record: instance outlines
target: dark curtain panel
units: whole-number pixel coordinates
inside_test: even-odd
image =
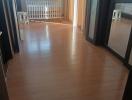
[[[16,0],[17,7],[17,11],[22,11],[21,2],[21,0]]]
[[[87,1],[88,5],[87,3],[86,18],[86,36],[87,40],[89,40],[98,45],[105,45],[107,29],[108,19],[109,21],[109,15],[111,0],[89,0]],[[94,29],[94,32],[92,29],[90,32],[90,28]],[[97,7],[95,11],[95,7],[96,5]],[[96,4],[96,2],[98,2],[97,5]],[[95,16],[95,20],[94,18],[93,16]],[[93,15],[94,14],[96,15]]]
[[[1,14],[0,19],[0,31],[4,32],[3,33],[1,37],[2,39],[1,43],[2,45],[2,49],[1,47],[2,51],[3,61],[5,63],[7,63],[8,60],[12,58],[12,55],[10,43],[8,33],[7,29],[8,30],[6,23],[6,18],[5,20],[6,17],[4,13],[4,9],[3,5],[2,0],[0,0],[0,16]]]
[[[13,25],[12,21],[11,16],[9,5],[10,4],[6,1],[8,0],[4,0],[5,8],[6,13],[7,17],[8,24],[10,33],[11,41],[11,43],[12,47],[14,53],[15,51],[15,41],[14,34]]]
[[[10,11],[11,15],[11,19],[13,24],[12,23],[13,27],[12,25],[14,31],[14,35],[15,47],[15,51],[16,53],[19,52],[19,48],[18,35],[16,34],[19,34],[17,30],[17,26],[18,27],[16,23],[17,22],[17,18],[15,18],[15,15],[16,13],[13,8],[17,8],[16,7],[16,4],[12,4],[14,3],[12,1],[14,0],[7,0],[7,1],[9,4]],[[15,10],[16,10],[17,9],[15,9]]]
[[[109,0],[100,0],[99,9],[100,9],[99,12],[98,24],[97,22],[98,26],[97,24],[98,28],[97,26],[96,40],[96,44],[103,45],[105,45],[105,41],[107,28],[107,23],[109,22],[107,22],[109,14],[111,1]]]

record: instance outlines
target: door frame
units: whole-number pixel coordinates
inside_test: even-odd
[[[132,49],[132,28],[131,26],[131,31],[128,44],[126,53],[124,63],[128,68],[129,69],[131,70],[132,69],[132,65],[129,64],[130,57]]]
[[[112,14],[110,12],[112,8],[111,9],[112,1],[114,0],[107,0],[109,1],[105,0],[98,0],[98,9],[96,17],[96,21],[95,32],[94,40],[91,40],[89,37],[89,33],[90,19],[91,9],[91,5],[90,0],[87,0],[86,11],[86,21],[85,26],[86,24],[85,28],[85,32],[86,40],[87,40],[91,42],[96,45],[98,45],[105,46],[106,42],[107,32],[108,34],[107,30],[108,32],[108,27],[106,26],[110,25],[107,23],[110,23],[110,19],[109,16],[112,15],[113,15],[113,11]]]

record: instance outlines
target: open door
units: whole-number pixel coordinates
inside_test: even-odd
[[[128,58],[130,55],[130,50],[127,49],[131,48],[129,44],[130,44],[131,36],[132,18],[131,20],[132,16],[132,13],[130,9],[132,9],[132,3],[123,3],[125,2],[120,3],[116,2],[118,3],[114,3],[113,16],[111,17],[112,21],[111,22],[110,33],[108,41],[108,48],[118,57],[125,62],[127,62],[124,60],[128,59]],[[131,15],[131,19],[130,17]]]

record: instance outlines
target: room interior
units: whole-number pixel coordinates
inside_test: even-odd
[[[44,0],[36,0],[38,1],[32,0],[20,0],[20,6],[19,4],[20,9],[19,9],[18,13],[21,12],[28,12],[30,14],[29,19],[31,22],[34,18],[34,20],[39,20],[47,22],[47,21],[54,22],[59,22],[72,24],[75,22],[73,22],[76,17],[77,22],[77,26],[83,31],[85,26],[84,27],[85,23],[85,16],[86,4],[86,0],[81,0],[83,1],[78,0],[78,4],[76,5],[76,9],[74,3],[76,1],[72,0],[58,0],[54,2],[56,3],[52,3],[55,1],[53,0],[48,0],[44,2]],[[48,16],[44,16],[45,13],[46,15],[46,12],[45,5],[49,6],[47,13],[48,14],[49,14]],[[77,11],[77,16],[76,14],[74,19],[74,9],[78,10]],[[41,6],[38,5],[40,5],[41,3]],[[48,17],[50,18],[45,18]],[[55,5],[52,5],[53,4]],[[37,7],[38,6],[38,9]]]
[[[70,100],[89,100],[100,100],[104,99],[113,100],[121,100],[123,96],[123,93],[130,94],[127,92],[124,93],[125,87],[127,79],[131,82],[131,73],[130,73],[132,66],[132,5],[129,0],[0,0],[0,11],[1,15],[0,20],[0,28],[1,48],[2,52],[0,58],[0,91],[0,96],[4,100],[9,100],[9,98],[12,100],[34,100],[38,99],[57,100],[67,100],[67,98]],[[126,91],[128,87],[131,92],[130,83],[126,87]],[[130,96],[125,95],[126,98]],[[132,100],[130,99],[123,99],[126,100]]]

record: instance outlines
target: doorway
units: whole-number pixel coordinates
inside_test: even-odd
[[[131,67],[131,56],[132,40],[131,42],[132,38],[132,13],[131,11],[132,7],[132,3],[128,2],[129,1],[123,2],[123,1],[121,2],[117,1],[110,6],[113,6],[112,13],[111,12],[111,17],[110,30],[108,38],[108,43],[107,45],[108,49],[120,59],[131,68],[130,65]]]
[[[38,21],[53,22],[61,22],[65,20],[67,20],[69,11],[68,5],[69,7],[69,0],[19,0],[21,1],[17,2],[17,5],[20,5],[18,12],[17,11],[20,21],[23,17],[24,15],[24,18],[27,18],[29,22],[32,21]],[[20,8],[21,6],[21,10]]]

